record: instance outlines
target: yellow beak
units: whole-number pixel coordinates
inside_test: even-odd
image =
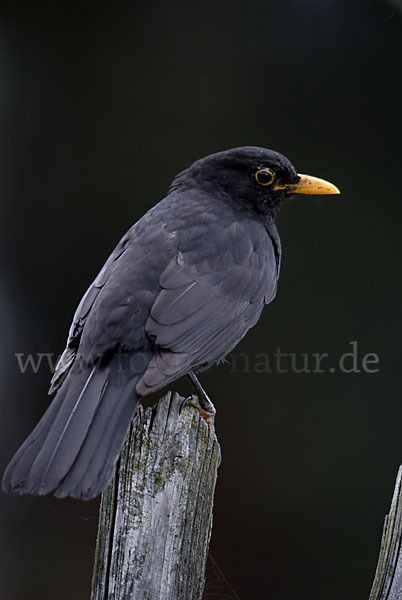
[[[274,189],[286,189],[289,193],[300,194],[319,195],[336,194],[340,194],[340,190],[336,186],[325,180],[312,176],[299,174],[300,179],[296,184],[274,185]]]

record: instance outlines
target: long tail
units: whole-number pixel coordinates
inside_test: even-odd
[[[5,471],[2,484],[4,492],[10,493],[42,495],[52,493],[59,497],[71,496],[77,498],[88,500],[98,495],[106,486],[112,475],[113,469],[138,402],[135,387],[140,375],[121,373],[115,356],[106,367],[97,366],[83,371],[73,368],[60,388],[51,404],[34,430],[19,449]]]

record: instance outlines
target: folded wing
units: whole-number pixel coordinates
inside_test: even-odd
[[[255,222],[236,221],[223,228],[219,223],[219,235],[213,236],[214,248],[206,247],[206,241],[199,240],[196,244],[192,241],[191,250],[182,249],[169,264],[160,277],[161,290],[153,305],[146,326],[146,331],[155,344],[155,353],[144,375],[137,385],[137,392],[142,395],[152,392],[194,368],[201,368],[224,358],[257,321],[265,303],[275,297],[278,275],[278,263],[273,242],[264,227]]]

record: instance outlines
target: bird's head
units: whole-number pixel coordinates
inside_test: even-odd
[[[247,207],[251,207],[258,212],[274,216],[287,197],[293,194],[340,194],[339,190],[332,184],[316,177],[298,174],[291,162],[284,156],[277,152],[259,147],[246,146],[228,150],[209,155],[195,162],[187,169],[177,176],[173,185],[174,189],[181,187],[196,187],[211,193],[217,197],[228,198]]]

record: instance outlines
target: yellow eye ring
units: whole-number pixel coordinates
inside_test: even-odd
[[[255,174],[255,178],[257,182],[261,185],[266,186],[270,185],[274,182],[275,178],[275,174],[271,169],[267,168],[263,168],[258,170]]]

